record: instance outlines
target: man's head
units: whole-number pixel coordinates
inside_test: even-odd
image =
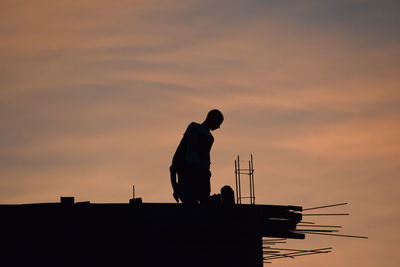
[[[204,120],[204,123],[211,131],[218,129],[222,123],[224,119],[223,115],[219,110],[215,109],[212,110],[208,112],[205,122]]]

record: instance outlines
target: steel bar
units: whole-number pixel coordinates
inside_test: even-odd
[[[250,204],[253,204],[252,185],[251,169],[250,161],[248,162],[249,168],[249,190],[250,200]]]
[[[357,238],[368,239],[368,237],[364,236],[347,235],[337,234],[322,233],[308,232],[303,231],[300,233],[307,234],[315,234],[322,235],[335,236],[342,237]]]
[[[337,232],[340,230],[330,230],[314,229],[297,229],[294,231],[309,232]]]
[[[237,158],[238,176],[238,185],[239,185],[238,189],[239,195],[239,199],[238,204],[241,204],[241,187],[240,172],[240,159],[238,154]]]
[[[317,251],[319,252],[302,253],[302,254],[300,253],[292,255],[287,255],[277,256],[279,255],[275,256],[265,257],[264,260],[270,260],[283,258],[287,257],[294,258],[300,256],[310,255],[326,253],[330,253],[332,251]]]
[[[306,252],[312,252],[326,250],[334,249],[331,247],[327,247],[329,248],[312,249],[308,250],[295,249],[281,248],[269,248],[272,249],[280,250],[291,251]]]
[[[349,203],[340,203],[336,204],[328,205],[323,206],[315,207],[303,209],[303,211],[316,209],[320,209],[325,208],[339,206],[346,205]]]
[[[271,240],[263,240],[263,243],[286,243],[285,238],[281,238],[283,239]]]
[[[236,191],[236,203],[239,204],[239,200],[238,189],[238,184],[237,169],[237,162],[235,158],[235,175]]]
[[[334,213],[330,214],[302,214],[302,216],[346,216],[351,214],[348,213]]]
[[[255,198],[256,200],[255,193],[255,189],[254,174],[253,158],[253,156],[251,153],[251,167],[250,165],[251,169],[252,184],[253,194],[253,204],[255,204]]]
[[[279,251],[263,251],[263,254],[274,254],[281,253]]]
[[[312,225],[304,224],[304,225],[299,223],[298,225],[297,223],[297,226],[308,227],[320,227],[335,228],[342,228],[342,226],[326,225]]]
[[[318,249],[320,250],[304,251],[300,251],[285,253],[283,254],[273,255],[265,257],[265,259],[274,259],[287,257],[291,257],[292,258],[301,255],[305,254],[309,254],[326,253],[330,252],[332,250],[322,249]]]
[[[331,252],[331,250],[327,250],[325,251],[306,252],[295,252],[280,254],[264,254],[264,260],[271,260],[285,258],[290,258],[294,259],[296,257],[305,255],[309,255],[318,254],[327,253]]]

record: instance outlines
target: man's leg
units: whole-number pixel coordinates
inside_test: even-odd
[[[199,169],[198,190],[198,198],[201,204],[204,204],[208,202],[210,197],[211,188],[210,184],[211,172],[207,169],[201,169],[200,171]]]
[[[196,181],[195,177],[196,175],[192,168],[191,169],[189,165],[182,170],[178,173],[179,182],[180,196],[179,197],[183,204],[190,204],[188,205],[198,204],[198,201],[196,195],[196,185],[195,181]]]

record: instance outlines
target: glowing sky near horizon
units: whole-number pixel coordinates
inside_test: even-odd
[[[173,153],[186,127],[191,121],[202,122],[209,109],[218,108],[225,114],[225,121],[221,128],[213,133],[215,141],[212,153],[212,191],[217,193],[224,184],[234,185],[233,161],[238,153],[245,161],[250,153],[254,154],[257,203],[298,205],[308,207],[348,201],[349,206],[328,210],[351,213],[350,217],[330,218],[325,222],[344,225],[342,233],[368,235],[370,240],[339,239],[314,236],[304,241],[293,241],[292,245],[304,248],[334,247],[334,253],[276,261],[273,266],[330,266],[397,267],[400,263],[397,253],[400,243],[400,215],[398,211],[400,180],[400,6],[398,1],[363,1],[359,0],[317,1],[206,0],[146,1],[132,0],[100,1],[0,0],[0,203],[55,202],[62,196],[75,196],[78,201],[107,202],[128,202],[133,184],[145,202],[173,202],[167,173]]]

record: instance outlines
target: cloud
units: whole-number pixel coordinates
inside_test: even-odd
[[[133,183],[145,201],[171,201],[168,168],[173,153],[187,125],[192,121],[201,122],[210,108],[222,109],[226,119],[221,128],[213,133],[216,140],[212,151],[213,193],[226,184],[233,184],[233,160],[238,153],[245,159],[250,152],[255,155],[257,202],[261,203],[310,205],[341,200],[353,202],[355,214],[348,222],[350,229],[362,234],[374,228],[373,234],[378,236],[381,226],[378,219],[383,218],[388,225],[382,232],[396,232],[392,225],[400,219],[393,212],[393,204],[398,200],[396,175],[398,170],[399,75],[398,4],[392,1],[236,1],[82,1],[78,2],[32,1],[2,1],[0,11],[0,146],[0,199],[1,203],[57,201],[60,195],[75,195],[78,199],[102,202],[127,202]],[[315,258],[296,263],[300,266],[319,265],[335,266],[350,258],[354,265],[370,266],[378,258],[363,259],[362,254],[387,241],[395,242],[385,235],[376,238],[373,246],[356,244],[365,250],[347,249],[346,241],[333,241],[336,247],[346,248],[330,258]],[[321,239],[306,240],[309,246],[319,246]],[[347,251],[352,251],[360,257],[359,263]]]

